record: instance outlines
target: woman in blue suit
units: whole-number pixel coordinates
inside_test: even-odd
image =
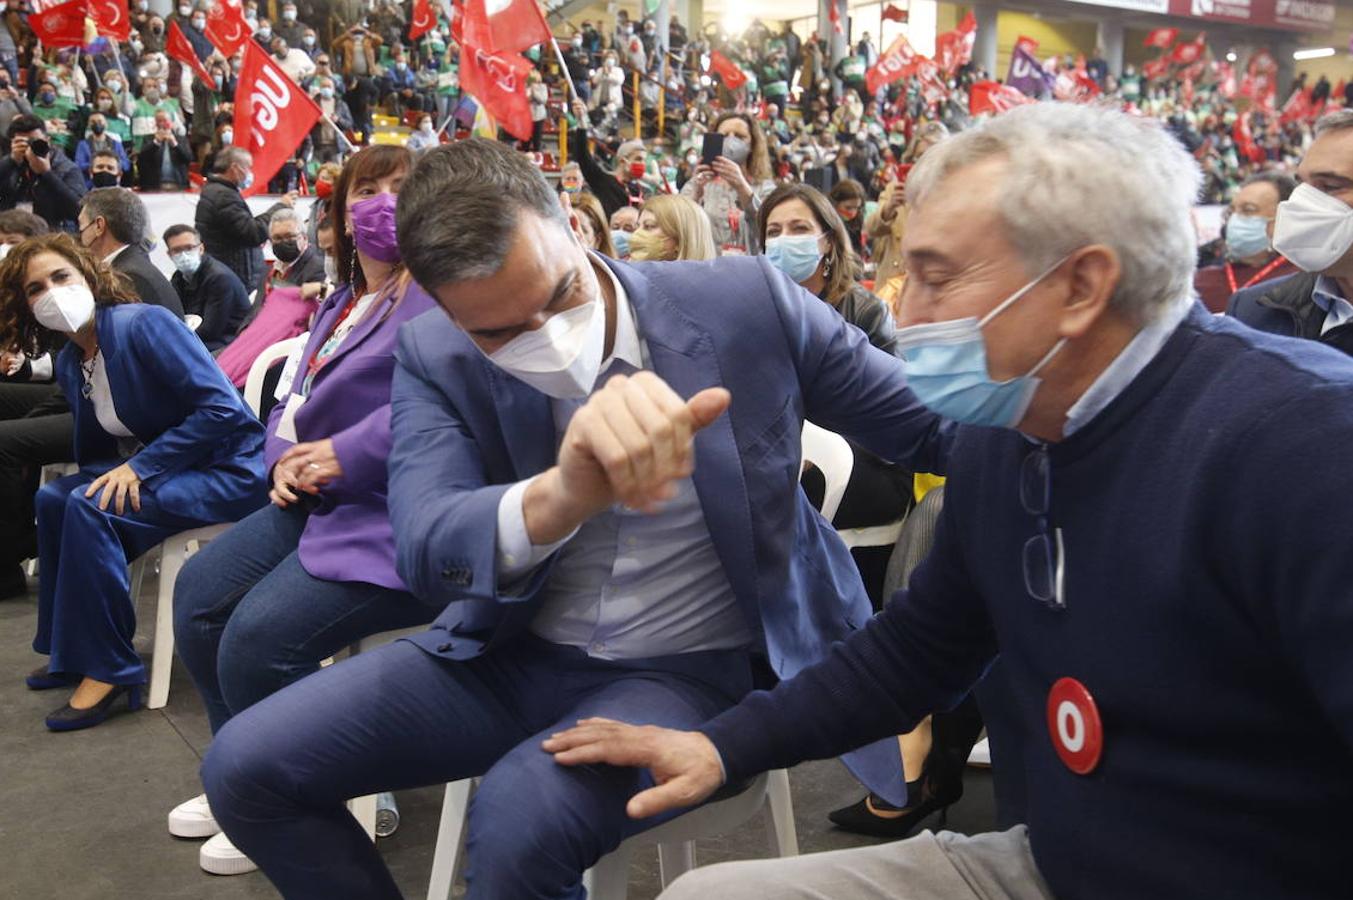
[[[139,708],[146,669],[133,647],[135,608],[130,592],[127,563],[175,533],[209,524],[239,519],[266,503],[267,484],[263,461],[263,429],[195,336],[164,309],[139,303],[128,282],[64,234],[29,239],[13,248],[0,267],[0,346],[38,354],[61,332],[70,340],[57,359],[56,376],[73,409],[78,473],[46,484],[36,497],[41,575],[35,651],[51,659],[27,677],[32,690],[76,685],[68,702],[45,719],[51,730],[72,730],[100,724],[120,697],[127,695],[129,709]]]

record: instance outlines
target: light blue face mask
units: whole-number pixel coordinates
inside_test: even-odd
[[[982,328],[1023,296],[1066,260],[1064,258],[1020,289],[979,320],[975,317],[911,326],[897,331],[896,347],[904,361],[908,384],[923,405],[942,416],[964,424],[995,427],[1013,428],[1022,420],[1041,382],[1036,375],[1067,343],[1064,337],[1026,374],[1001,382],[993,381],[989,374]]]
[[[611,233],[612,242],[616,250],[617,258],[627,258],[630,254],[630,233],[622,230],[612,230]]]
[[[769,262],[796,282],[801,284],[809,279],[817,269],[823,255],[819,245],[821,235],[781,236],[767,240],[765,253]]]
[[[1263,217],[1242,215],[1230,216],[1225,229],[1225,241],[1229,258],[1237,260],[1256,256],[1270,250],[1270,240],[1267,232],[1269,220]]]

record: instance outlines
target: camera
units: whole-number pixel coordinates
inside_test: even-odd
[[[45,158],[49,156],[51,148],[49,142],[42,138],[35,138],[29,141],[28,147],[34,156]]]

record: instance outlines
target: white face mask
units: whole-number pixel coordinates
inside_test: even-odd
[[[81,285],[61,285],[50,289],[33,303],[32,310],[34,317],[40,325],[50,330],[72,335],[91,320],[95,309],[95,301],[89,287]]]
[[[493,364],[545,394],[557,399],[582,399],[590,395],[600,371],[605,337],[605,305],[599,294],[592,302],[551,316],[540,328],[520,334],[487,356]]]
[[[336,258],[326,255],[324,262],[324,268],[326,279],[330,284],[338,284],[339,280]]]
[[[1314,273],[1323,272],[1337,263],[1353,246],[1353,207],[1307,184],[1300,184],[1287,201],[1278,204],[1272,244],[1277,251],[1304,271]]]

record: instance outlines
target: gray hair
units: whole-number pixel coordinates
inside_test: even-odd
[[[223,148],[219,151],[214,160],[213,171],[218,174],[223,174],[232,166],[238,164],[245,164],[251,157],[249,151],[241,147],[232,145]]]
[[[148,234],[148,215],[142,200],[131,190],[119,187],[108,187],[91,190],[82,197],[81,208],[91,221],[99,217],[104,218],[110,233],[121,243],[127,245],[138,245]]]
[[[297,211],[292,208],[283,207],[273,212],[268,221],[269,231],[271,232],[272,227],[277,224],[290,222],[295,224],[300,232],[304,235],[306,228],[305,222]]]
[[[1353,109],[1339,109],[1321,116],[1317,121],[1314,128],[1314,136],[1319,137],[1326,133],[1345,130],[1353,127]]]
[[[445,284],[488,277],[500,271],[514,238],[519,213],[526,209],[569,230],[568,220],[556,196],[541,172],[522,154],[497,141],[473,138],[433,147],[423,153],[399,191],[396,216],[398,245],[405,265],[414,278],[429,291]]]
[[[958,170],[992,157],[1004,158],[1009,168],[997,205],[1009,239],[1020,254],[1030,277],[1040,274],[1077,249],[1095,243],[1113,248],[1123,271],[1110,302],[1114,308],[1137,324],[1147,323],[1191,290],[1196,263],[1196,234],[1191,215],[1202,177],[1197,163],[1158,122],[1106,108],[1065,103],[1039,103],[1013,109],[933,146],[908,177],[906,191],[909,204],[917,208],[932,189],[961,190],[961,185],[945,180]]]

